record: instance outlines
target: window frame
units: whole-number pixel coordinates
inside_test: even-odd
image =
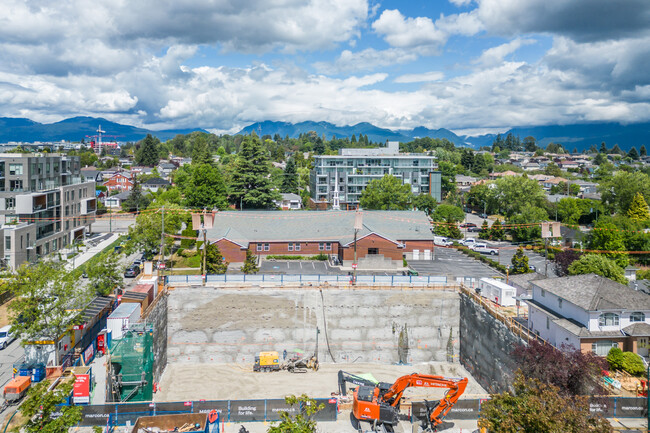
[[[619,326],[620,324],[620,315],[612,312],[604,312],[599,315],[598,321],[599,327],[610,326]],[[613,323],[607,323],[611,321]]]
[[[630,313],[630,317],[629,321],[632,323],[646,322],[645,321],[645,313],[639,311],[635,311],[635,312]],[[633,316],[635,319],[637,320],[633,320]],[[640,317],[640,319],[637,318]]]

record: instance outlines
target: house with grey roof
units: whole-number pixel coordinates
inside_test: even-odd
[[[527,301],[529,309],[528,328],[557,348],[565,345],[579,348],[584,352],[590,351],[605,357],[612,347],[634,352],[647,358],[650,335],[650,296],[604,277],[592,274],[556,278],[531,280],[532,292],[532,299]]]
[[[274,201],[277,207],[283,210],[300,210],[302,207],[302,198],[298,194],[290,193],[281,193],[281,200]]]
[[[355,211],[298,211],[294,212],[274,211],[226,211],[216,213],[213,227],[206,230],[209,243],[216,243],[226,260],[232,263],[244,261],[247,249],[257,256],[276,255],[311,255],[324,254],[334,256],[349,266],[354,261],[355,228]],[[403,259],[430,257],[433,250],[433,235],[428,217],[422,211],[360,211],[362,227],[356,234],[356,248],[359,267],[365,262],[389,261],[401,264]]]

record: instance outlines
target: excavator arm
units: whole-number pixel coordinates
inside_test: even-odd
[[[400,401],[405,390],[410,387],[448,388],[448,390],[443,398],[437,402],[425,402],[427,407],[428,420],[432,429],[443,422],[441,421],[448,413],[464,392],[468,383],[468,378],[456,378],[428,375],[413,374],[401,377],[386,391],[382,397],[383,401],[394,407],[399,407]]]
[[[377,382],[346,372],[339,370],[338,375],[339,395],[343,396],[347,395],[347,388],[346,383],[350,383],[355,385],[364,386],[376,386]]]

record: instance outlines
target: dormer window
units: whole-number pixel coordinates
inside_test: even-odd
[[[599,317],[599,326],[618,326],[619,324],[619,315],[614,313],[602,313]]]
[[[645,320],[645,314],[642,312],[634,312],[630,314],[630,322],[644,322]]]

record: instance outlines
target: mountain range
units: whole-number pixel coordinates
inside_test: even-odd
[[[13,142],[25,142],[29,143],[38,141],[42,142],[65,141],[90,141],[99,127],[106,132],[104,141],[114,140],[119,142],[136,141],[140,140],[150,133],[164,141],[172,138],[178,134],[187,134],[196,130],[207,132],[198,128],[194,129],[183,129],[155,131],[112,122],[103,118],[85,117],[74,117],[50,124],[43,124],[24,118],[14,118],[0,117],[0,143]]]
[[[86,117],[74,117],[50,124],[43,124],[24,118],[0,118],[0,142],[71,141],[90,140],[99,126],[106,132],[105,139],[123,142],[140,140],[150,133],[164,141],[172,138],[178,134],[187,134],[194,131],[206,131],[201,128],[164,130],[155,131],[112,122],[102,118]],[[448,129],[430,129],[422,126],[411,129],[392,130],[378,127],[366,122],[345,126],[338,126],[328,122],[307,121],[298,123],[271,121],[254,123],[242,129],[238,134],[248,134],[254,131],[258,134],[296,138],[302,133],[313,131],[330,139],[334,136],[338,138],[366,135],[372,142],[399,141],[405,142],[424,137],[445,138],[459,146],[467,146],[477,149],[483,146],[490,146],[497,135],[492,134],[473,136],[459,135]],[[593,145],[599,146],[603,141],[611,148],[617,143],[621,149],[629,150],[633,145],[638,148],[642,145],[650,146],[650,122],[629,124],[607,123],[601,122],[565,125],[555,125],[524,127],[516,127],[501,133],[505,137],[509,132],[521,138],[532,136],[536,138],[539,145],[544,147],[551,142],[562,143],[570,152],[574,147],[581,151]]]

